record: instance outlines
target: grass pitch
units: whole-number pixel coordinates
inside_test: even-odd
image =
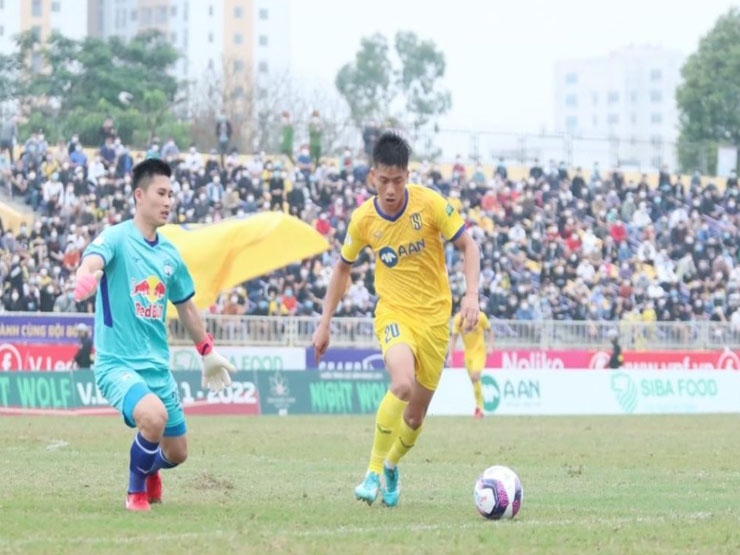
[[[363,477],[373,429],[373,417],[189,417],[190,458],[180,469],[164,472],[164,503],[147,514],[128,514],[123,508],[131,434],[116,417],[0,417],[0,552],[35,553],[217,553],[230,552],[355,553],[364,552],[467,553],[597,553],[740,552],[740,416],[486,418],[480,422],[467,418],[429,417],[417,446],[401,464],[402,494],[398,508],[369,507],[354,500],[353,488]],[[512,521],[489,522],[477,515],[471,493],[476,476],[490,464],[505,464],[519,473],[525,490],[521,513]]]

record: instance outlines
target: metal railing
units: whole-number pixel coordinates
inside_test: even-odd
[[[595,349],[608,348],[614,335],[618,334],[622,348],[630,350],[710,350],[726,348],[740,349],[740,328],[735,328],[728,323],[704,321],[668,322],[540,321],[492,320],[491,324],[494,330],[496,347],[503,348],[546,349]],[[311,338],[319,318],[305,317],[253,317],[210,315],[206,317],[207,329],[221,345],[287,346],[306,347],[311,345]],[[372,320],[368,318],[333,318],[330,343],[335,347],[374,348],[378,346]],[[172,344],[191,344],[185,329],[177,320],[169,323],[170,340]]]
[[[496,347],[511,349],[608,349],[613,336],[617,334],[624,350],[715,350],[727,348],[740,350],[740,327],[727,322],[700,321],[646,322],[616,321],[540,321],[500,320],[491,318]],[[220,345],[287,346],[308,347],[319,319],[314,317],[246,316],[205,315],[206,329]],[[331,345],[335,347],[377,348],[372,318],[333,318],[331,326]],[[0,317],[20,317],[24,319],[40,318],[45,322],[51,318],[58,318],[62,324],[65,320],[85,318],[92,324],[92,314],[3,312]],[[191,340],[184,326],[177,319],[168,322],[169,342],[174,345],[191,345]]]

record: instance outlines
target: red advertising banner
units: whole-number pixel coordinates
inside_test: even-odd
[[[609,351],[569,350],[496,350],[487,357],[486,368],[510,370],[551,370],[574,369],[600,369],[607,368],[610,355]],[[740,370],[740,352],[727,349],[714,351],[623,351],[623,369],[660,370]],[[453,355],[453,367],[464,367],[464,351],[456,351]]]
[[[58,344],[44,343],[0,343],[0,372],[21,370],[26,371],[49,371],[68,370],[73,367],[73,359],[79,349],[79,345],[63,343]]]
[[[727,349],[718,351],[629,351],[624,353],[623,362],[623,369],[660,370],[740,370],[740,352]]]

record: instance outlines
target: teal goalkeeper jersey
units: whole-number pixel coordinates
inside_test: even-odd
[[[105,229],[85,250],[83,257],[95,254],[104,259],[104,273],[96,293],[94,338],[97,368],[120,364],[134,370],[154,370],[169,371],[169,354],[165,320],[168,299],[176,304],[188,301],[194,294],[194,285],[186,266],[175,246],[158,233],[156,241],[148,242],[131,220]]]

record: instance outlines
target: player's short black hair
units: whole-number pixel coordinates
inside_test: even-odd
[[[397,133],[392,131],[386,131],[378,139],[373,148],[373,165],[376,166],[382,165],[391,167],[395,166],[403,169],[407,169],[411,152],[411,149],[407,141]]]
[[[171,178],[172,172],[170,165],[160,159],[152,158],[148,158],[135,165],[132,170],[132,190],[139,188],[146,190],[151,182],[151,178],[158,175],[162,175]]]

